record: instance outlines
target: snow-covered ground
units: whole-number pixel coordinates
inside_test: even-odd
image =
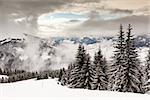
[[[0,80],[3,76],[3,78],[8,78],[8,76],[4,75],[0,75]]]
[[[32,80],[28,80],[14,83],[2,84],[0,84],[0,100],[3,100],[7,98],[7,99],[12,100],[20,100],[17,98],[29,98],[32,100],[31,98],[39,98],[35,100],[39,100],[40,97],[41,99],[42,100],[43,100],[42,98],[55,98],[63,100],[65,98],[70,98],[75,99],[75,98],[80,98],[80,100],[84,99],[89,100],[87,99],[92,100],[94,99],[101,100],[99,99],[104,100],[106,99],[101,99],[101,98],[105,98],[109,99],[118,98],[125,99],[125,100],[137,98],[138,99],[145,100],[146,98],[150,98],[150,95],[146,94],[142,94],[128,93],[121,93],[117,92],[103,91],[95,90],[77,89],[72,89],[68,88],[65,86],[58,85],[56,79],[52,79],[40,80],[38,81],[34,79],[30,79]]]

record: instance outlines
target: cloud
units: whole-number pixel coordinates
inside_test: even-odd
[[[145,6],[150,5],[149,0],[102,0],[104,1],[106,6],[108,7],[106,8],[116,9],[120,9],[124,10],[125,9],[132,10],[136,10],[144,7]]]
[[[132,14],[133,12],[133,10],[128,10],[124,9],[126,10],[116,9],[111,9],[113,10],[109,9],[110,11],[110,13],[121,13]]]
[[[71,20],[68,22],[77,23],[75,22],[80,22],[80,20]]]
[[[38,30],[38,22],[37,24],[38,17],[42,15],[43,14],[55,11],[57,10],[58,11],[66,5],[70,3],[80,4],[87,3],[95,2],[99,2],[99,0],[0,0],[0,32],[3,33],[19,33],[23,32],[32,33],[36,33]],[[16,23],[17,22],[13,21],[22,18],[24,18],[25,19],[21,21]]]
[[[62,4],[63,6],[63,2],[56,2],[53,0],[30,0],[32,1],[26,0],[9,0],[3,1],[5,0],[0,0],[0,16],[1,14],[0,21],[1,21],[0,26],[2,26],[1,30],[4,32],[8,29],[9,30],[15,32],[19,31],[19,32],[23,31],[28,32],[36,32],[38,26],[37,23],[38,16],[42,15],[41,14],[54,11],[57,7],[58,10],[60,6],[61,7]],[[25,20],[20,23],[18,23],[14,22],[15,19],[19,19],[20,18],[25,18]],[[20,30],[17,29],[22,29]]]
[[[88,35],[99,36],[103,35],[104,36],[116,35],[118,32],[118,27],[121,23],[122,24],[125,26],[129,25],[127,24],[132,24],[134,29],[134,31],[133,29],[134,34],[141,34],[146,33],[144,34],[150,33],[149,25],[150,21],[150,16],[126,16],[128,17],[124,17],[116,19],[111,20],[107,21],[109,20],[90,19],[75,27],[69,28],[71,29],[65,30],[69,33],[73,32],[72,33],[72,34],[77,33],[82,36]],[[90,30],[95,30],[94,32]]]
[[[97,0],[0,0],[0,33],[6,35],[5,33],[11,33],[11,35],[15,35],[15,36],[19,33],[35,33],[40,32],[39,28],[43,27],[38,23],[40,16],[45,15],[43,14],[62,13],[69,13],[84,14],[90,20],[85,21],[85,19],[80,20],[76,19],[72,19],[68,20],[65,22],[57,22],[52,24],[48,23],[49,19],[44,21],[42,19],[41,22],[45,24],[43,25],[49,27],[49,29],[47,28],[47,33],[43,33],[46,34],[51,33],[60,35],[62,33],[67,31],[64,30],[73,30],[74,28],[74,33],[76,32],[83,33],[86,28],[84,30],[79,28],[75,28],[73,27],[83,26],[84,23],[86,23],[91,20],[95,21],[96,20],[104,20],[108,20],[112,19],[113,20],[131,16],[136,15],[140,16],[143,15],[149,15],[149,5],[148,0]],[[92,32],[96,33],[98,32],[95,32],[100,30],[95,27],[91,28],[90,24],[89,26],[89,31],[92,35]],[[92,23],[94,27],[96,24]],[[50,29],[51,27],[55,27],[52,29]],[[83,23],[81,22],[86,21]],[[102,22],[104,21],[99,21]]]

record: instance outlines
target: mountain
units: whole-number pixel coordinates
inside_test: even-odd
[[[84,38],[72,37],[69,38],[65,37],[53,37],[49,39],[45,39],[37,37],[35,37],[32,35],[27,35],[26,38],[21,39],[19,38],[10,38],[4,39],[0,41],[0,67],[10,69],[20,69],[32,71],[49,69],[52,68],[59,68],[66,67],[69,63],[73,61],[74,55],[75,57],[77,47],[79,43],[85,44],[87,50],[93,58],[94,53],[97,49],[101,42],[101,45],[103,52],[107,59],[108,59],[112,56],[113,48],[113,44],[116,40],[116,38],[114,37],[82,37]],[[143,47],[147,47],[150,43],[150,37],[147,35],[140,35],[135,37],[136,44],[135,44],[137,48]]]
[[[62,37],[53,37],[49,39],[53,41],[53,45],[58,45],[62,43],[63,43],[63,41],[67,40],[73,42],[74,44],[78,44],[79,43],[88,45],[91,44],[99,43],[104,40],[108,41],[111,40],[114,42],[116,41],[116,38],[114,37],[96,37],[98,38],[92,37],[82,37],[84,38],[72,37],[68,38]],[[148,35],[139,35],[135,37],[135,46],[138,47],[148,47],[149,44],[150,46],[150,36]]]
[[[55,54],[55,52],[54,48],[53,48],[48,40],[46,40],[35,38],[34,39],[33,36],[31,41],[30,38],[26,39],[10,38],[1,40],[0,43],[0,67],[6,69],[19,69],[32,70],[36,70],[47,69],[47,67],[49,67],[51,63],[51,58],[49,57]],[[34,40],[37,39],[39,40]],[[38,41],[40,42],[37,42]]]
[[[136,44],[135,43],[136,47],[148,47],[150,44],[150,36],[148,35],[140,35],[138,36],[137,36],[135,40]]]
[[[21,67],[21,59],[19,59],[20,54],[17,52],[17,48],[24,48],[24,40],[20,39],[8,38],[9,39],[5,39],[0,41],[0,66],[3,67],[5,66],[5,68],[15,68],[13,67],[18,68],[20,65]]]

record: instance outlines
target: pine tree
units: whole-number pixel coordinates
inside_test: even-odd
[[[62,71],[61,84],[61,85],[65,86],[63,85],[67,85],[67,74],[65,69],[63,67]]]
[[[83,64],[82,73],[83,77],[82,75],[82,81],[84,85],[84,87],[82,88],[88,89],[92,89],[91,82],[92,84],[91,77],[91,63],[90,56],[88,53],[86,56],[86,60],[84,66]]]
[[[93,88],[92,86],[93,89],[103,90],[107,90],[108,82],[108,80],[106,72],[107,67],[106,62],[106,60],[101,53],[101,49],[99,49],[99,50],[95,55],[93,64],[92,69],[92,74],[93,72],[91,79],[92,77],[93,85],[92,83]]]
[[[147,81],[150,80],[150,49],[149,47],[148,53],[146,66],[147,77]]]
[[[109,80],[109,87],[107,87],[111,90],[116,91],[124,91],[122,85],[123,87],[124,82],[123,84],[123,80],[125,79],[125,72],[127,72],[123,69],[125,69],[125,37],[123,29],[123,27],[124,26],[120,25],[120,31],[118,35],[116,46],[114,46],[115,49],[113,59],[113,64],[110,69],[109,72],[110,75]]]
[[[144,76],[144,80],[145,84],[144,82],[145,88],[144,86],[145,91],[149,91],[150,89],[150,81],[149,83],[150,77],[150,48],[149,48],[147,57],[146,58],[146,64],[144,68],[145,68],[144,71],[145,73],[144,74],[145,78]]]
[[[4,83],[4,76],[3,78],[2,76],[1,81],[0,83]]]
[[[82,67],[84,66],[86,59],[86,52],[84,48],[84,46],[80,45],[79,44],[78,51],[76,57],[75,65],[73,69],[71,70],[69,82],[70,83],[69,86],[71,88],[84,88],[83,77],[84,76],[83,73],[82,69],[84,69]]]
[[[68,69],[66,73],[67,75],[67,85],[71,84],[70,83],[70,81],[69,81],[71,76],[71,72],[75,65],[76,64],[72,63],[68,66]]]
[[[63,70],[61,68],[60,70],[58,78],[59,83],[60,82],[63,74]]]
[[[144,93],[143,89],[142,74],[140,66],[140,61],[139,61],[137,52],[134,42],[135,44],[133,36],[131,35],[131,31],[132,29],[130,23],[129,25],[127,35],[125,50],[126,58],[125,57],[126,62],[125,77],[123,81],[123,84],[122,88],[124,89],[124,92],[129,92],[140,93]]]
[[[4,74],[3,73],[1,67],[0,70],[0,75]]]

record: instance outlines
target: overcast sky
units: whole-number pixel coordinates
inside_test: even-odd
[[[104,36],[110,36],[115,35],[118,31],[119,25],[122,24],[125,26],[130,23],[133,25],[135,34],[146,34],[150,33],[150,0],[0,0],[0,36],[5,35],[19,35],[23,33],[34,34],[38,34],[39,36],[43,36],[47,37],[52,36]]]

